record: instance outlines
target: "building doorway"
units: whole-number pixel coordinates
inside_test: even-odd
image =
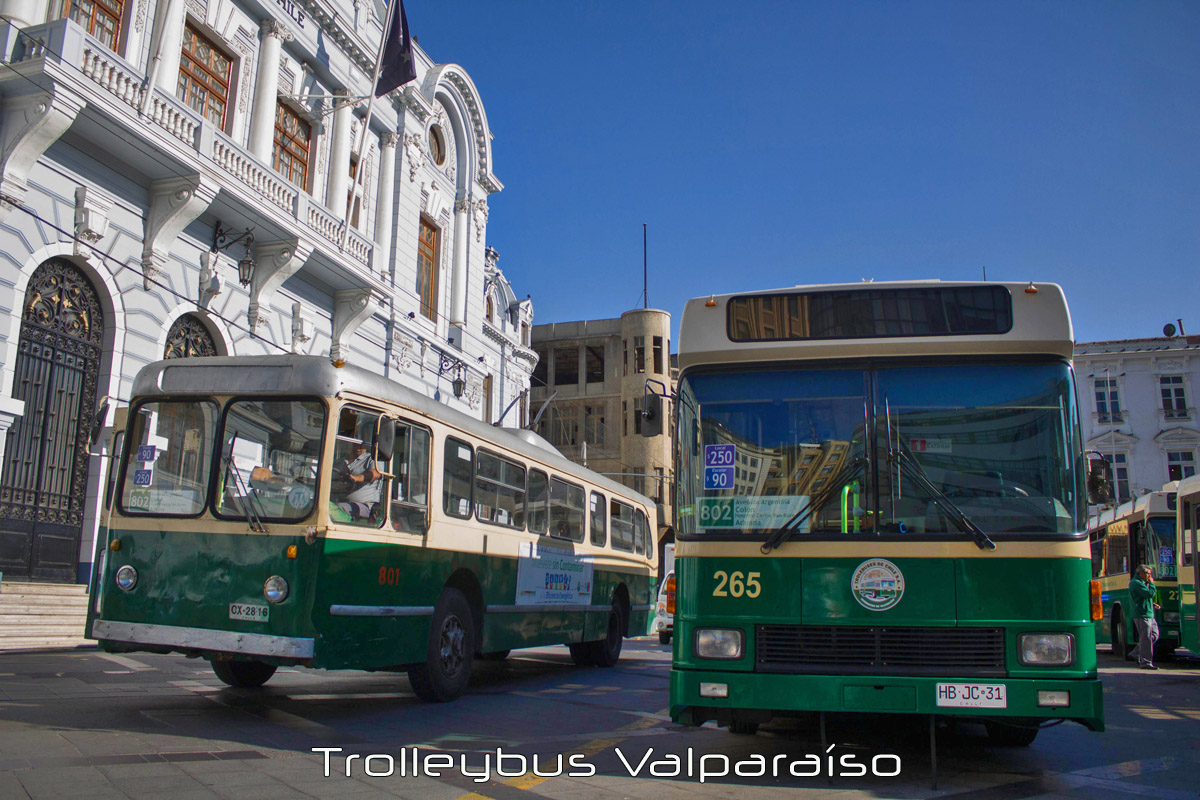
[[[71,583],[75,582],[87,493],[90,435],[96,408],[96,396],[105,324],[98,293],[83,272],[68,260],[50,259],[36,269],[25,294],[22,323],[14,369],[13,398],[25,401],[23,416],[16,420],[7,438],[0,477],[0,570],[8,578]]]

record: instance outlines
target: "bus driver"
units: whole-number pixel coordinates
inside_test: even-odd
[[[370,519],[375,508],[381,499],[382,479],[383,475],[376,467],[369,444],[361,441],[354,445],[355,457],[345,463],[346,479],[351,486],[337,502],[337,507],[356,520]]]

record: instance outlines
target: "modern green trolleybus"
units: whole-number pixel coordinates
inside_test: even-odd
[[[1175,484],[1168,484],[1163,491],[1151,492],[1091,517],[1088,527],[1091,544],[1093,575],[1100,585],[1104,617],[1095,624],[1098,644],[1111,643],[1112,653],[1127,657],[1137,638],[1136,628],[1130,616],[1129,583],[1135,570],[1143,564],[1153,568],[1157,595],[1154,602],[1161,607],[1155,612],[1160,634],[1153,653],[1156,660],[1169,658],[1180,644],[1180,610],[1176,552],[1177,499]]]
[[[774,717],[814,711],[922,714],[959,717],[983,722],[996,742],[1027,745],[1045,725],[1071,719],[1099,732],[1103,726],[1086,521],[1086,479],[1072,366],[1073,333],[1063,292],[1054,284],[925,282],[817,286],[704,297],[686,303],[679,342],[675,646],[670,684],[670,714],[677,723],[697,726],[711,720],[745,734]],[[650,398],[646,412],[652,420],[661,403]]]
[[[313,356],[171,359],[146,366],[135,379],[108,522],[93,578],[88,633],[107,651],[177,652],[209,659],[220,679],[235,686],[260,686],[281,666],[407,670],[414,691],[426,700],[450,700],[465,690],[475,656],[502,657],[512,648],[565,643],[577,663],[610,666],[620,657],[623,636],[646,634],[657,574],[653,504],[643,496],[568,461],[533,432],[495,428],[373,373]]]

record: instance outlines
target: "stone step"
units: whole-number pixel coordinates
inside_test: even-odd
[[[40,616],[67,615],[74,616],[85,615],[88,607],[86,602],[67,605],[62,603],[47,604],[37,603],[6,603],[0,600],[0,620],[8,616]]]
[[[86,620],[74,619],[55,619],[50,622],[40,620],[32,622],[28,620],[0,621],[0,642],[11,637],[34,636],[82,636],[85,628]]]
[[[0,580],[0,596],[18,595],[35,596],[50,596],[55,595],[78,596],[86,596],[88,592],[88,586],[80,584],[56,584],[40,583],[6,580]]]
[[[63,649],[79,647],[95,646],[96,642],[80,637],[48,637],[32,635],[20,637],[8,637],[0,638],[0,651],[29,650]]]

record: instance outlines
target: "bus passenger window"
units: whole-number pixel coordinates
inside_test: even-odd
[[[530,470],[528,480],[527,506],[530,532],[546,534],[548,523],[548,509],[549,491],[548,478],[546,474],[538,470]]]
[[[395,474],[391,496],[391,525],[395,531],[424,534],[428,528],[428,498],[430,435],[427,430],[398,423],[391,471]]]
[[[584,489],[580,486],[567,483],[556,478],[550,478],[550,534],[554,536],[576,542],[582,542],[584,529]]]
[[[592,491],[590,498],[590,524],[591,528],[590,537],[591,544],[598,547],[603,547],[607,541],[607,527],[606,500],[604,496]]]
[[[447,515],[466,519],[471,516],[472,485],[474,470],[474,453],[469,444],[453,438],[447,438],[444,449],[443,500],[443,508]]]
[[[634,548],[636,553],[641,554],[651,551],[649,540],[649,527],[647,518],[645,514],[642,510],[638,509],[635,514],[634,527]]]
[[[477,518],[483,521],[520,529],[524,528],[525,468],[517,463],[481,451],[478,456],[475,484],[475,505]]]
[[[610,512],[612,536],[612,544],[614,548],[629,552],[634,550],[634,510],[631,506],[613,499],[610,505]]]
[[[336,435],[331,476],[331,494],[330,517],[332,521],[375,527],[382,525],[384,515],[380,503],[383,498],[386,466],[376,459],[374,450],[376,433],[380,417],[378,413],[347,407],[342,410]]]

